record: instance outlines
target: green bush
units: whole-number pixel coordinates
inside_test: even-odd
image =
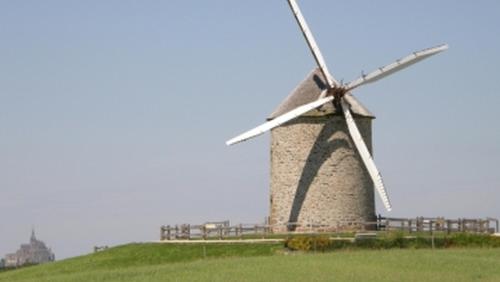
[[[400,232],[388,232],[382,237],[375,238],[357,239],[353,245],[358,248],[367,249],[381,249],[400,248],[404,248],[408,247],[409,241],[404,237],[404,233]]]
[[[402,232],[387,232],[382,237],[359,239],[352,242],[344,240],[330,240],[327,235],[316,236],[308,235],[297,236],[290,238],[285,241],[285,247],[290,250],[299,251],[320,251],[346,249],[378,249],[409,248],[416,249],[433,248],[472,247],[476,248],[483,247],[500,248],[500,237],[495,237],[488,235],[464,233],[457,233],[450,235],[446,235],[442,234],[433,238],[426,234],[417,234],[416,237],[408,237]]]
[[[351,242],[351,246],[358,248],[365,249],[379,249],[383,248],[383,241],[379,239],[375,238],[366,238],[368,239],[356,240],[352,243]]]
[[[285,247],[291,250],[309,251],[310,247],[309,237],[304,237],[300,236],[302,237],[294,237],[290,238],[285,241]]]
[[[416,249],[427,248],[430,246],[432,246],[432,242],[426,238],[419,236],[418,236],[414,238],[409,238],[407,239],[408,241],[407,247],[409,248]]]
[[[331,250],[345,249],[351,247],[352,247],[352,243],[350,241],[342,240],[332,240],[334,241],[330,241],[330,244],[328,249]]]
[[[285,247],[291,250],[298,251],[325,251],[330,247],[331,243],[329,237],[324,235],[319,236],[298,236],[290,238],[285,241]]]
[[[385,238],[383,238],[384,246],[386,249],[391,248],[404,248],[408,246],[408,240],[404,237],[404,233],[399,231],[394,231],[396,232],[391,232],[387,233]]]
[[[457,233],[445,238],[446,241],[445,244],[446,247],[500,247],[500,237],[495,237],[488,235],[464,233]]]

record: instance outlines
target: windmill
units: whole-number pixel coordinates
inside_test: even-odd
[[[311,32],[295,0],[288,0],[291,9],[318,66],[277,109],[265,123],[226,142],[229,146],[252,138],[271,130],[272,134],[271,163],[271,210],[270,223],[275,224],[293,224],[304,225],[305,222],[326,225],[347,221],[370,221],[375,217],[373,191],[374,187],[387,211],[391,211],[391,205],[381,176],[373,160],[371,152],[371,113],[354,98],[351,91],[363,85],[374,82],[447,49],[447,44],[418,51],[345,84],[337,81],[331,74]]]

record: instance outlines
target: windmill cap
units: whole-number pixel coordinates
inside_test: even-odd
[[[267,119],[271,120],[296,108],[303,105],[314,101],[318,99],[320,95],[327,85],[322,77],[321,72],[319,68],[315,68],[288,96],[271,114]],[[375,116],[352,95],[349,93],[344,96],[351,107],[351,112],[355,115],[371,118],[375,118]],[[342,114],[342,112],[336,110],[332,103],[328,103],[320,109],[323,111],[313,110],[301,116],[321,116],[335,114]]]

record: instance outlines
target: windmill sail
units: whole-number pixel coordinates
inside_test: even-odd
[[[378,193],[387,211],[391,211],[392,207],[386,192],[381,175],[380,174],[366,145],[352,116],[348,105],[343,98],[341,101],[341,105],[348,127],[349,132],[356,147],[363,161]]]
[[[310,111],[323,105],[334,100],[332,96],[327,96],[329,97],[322,98],[307,104],[298,107],[280,116],[240,135],[234,138],[227,141],[226,144],[231,145],[244,141],[262,134],[289,121],[294,119],[305,113]]]
[[[390,75],[394,73],[412,65],[429,57],[448,49],[448,45],[444,44],[439,46],[430,48],[415,52],[405,57],[400,59],[393,63],[380,68],[351,82],[347,86],[347,90],[349,91],[354,89],[362,85],[374,82]]]
[[[288,0],[289,5],[293,12],[298,24],[301,29],[305,39],[317,64],[321,70],[325,79],[331,87],[339,84],[333,77],[330,73],[327,67],[326,63],[322,54],[316,42],[314,37],[311,32],[306,21],[302,14],[298,5],[295,0]]]

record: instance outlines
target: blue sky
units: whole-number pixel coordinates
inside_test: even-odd
[[[229,138],[262,122],[273,109],[314,68],[314,62],[285,1],[0,1],[0,213],[4,216],[0,223],[0,255],[15,251],[19,244],[28,241],[31,227],[35,226],[38,235],[52,247],[58,259],[90,252],[94,245],[109,245],[158,239],[159,225],[229,219],[235,222],[260,223],[268,213],[269,135],[228,148],[223,143]],[[373,138],[376,162],[381,170],[394,206],[392,216],[500,217],[500,176],[497,165],[500,158],[500,128],[497,121],[500,87],[496,82],[500,60],[500,37],[498,33],[500,5],[498,1],[317,1],[299,2],[332,72],[337,78],[347,81],[414,51],[443,43],[451,45],[448,51],[354,93],[376,116]],[[378,201],[376,211],[386,214]]]

